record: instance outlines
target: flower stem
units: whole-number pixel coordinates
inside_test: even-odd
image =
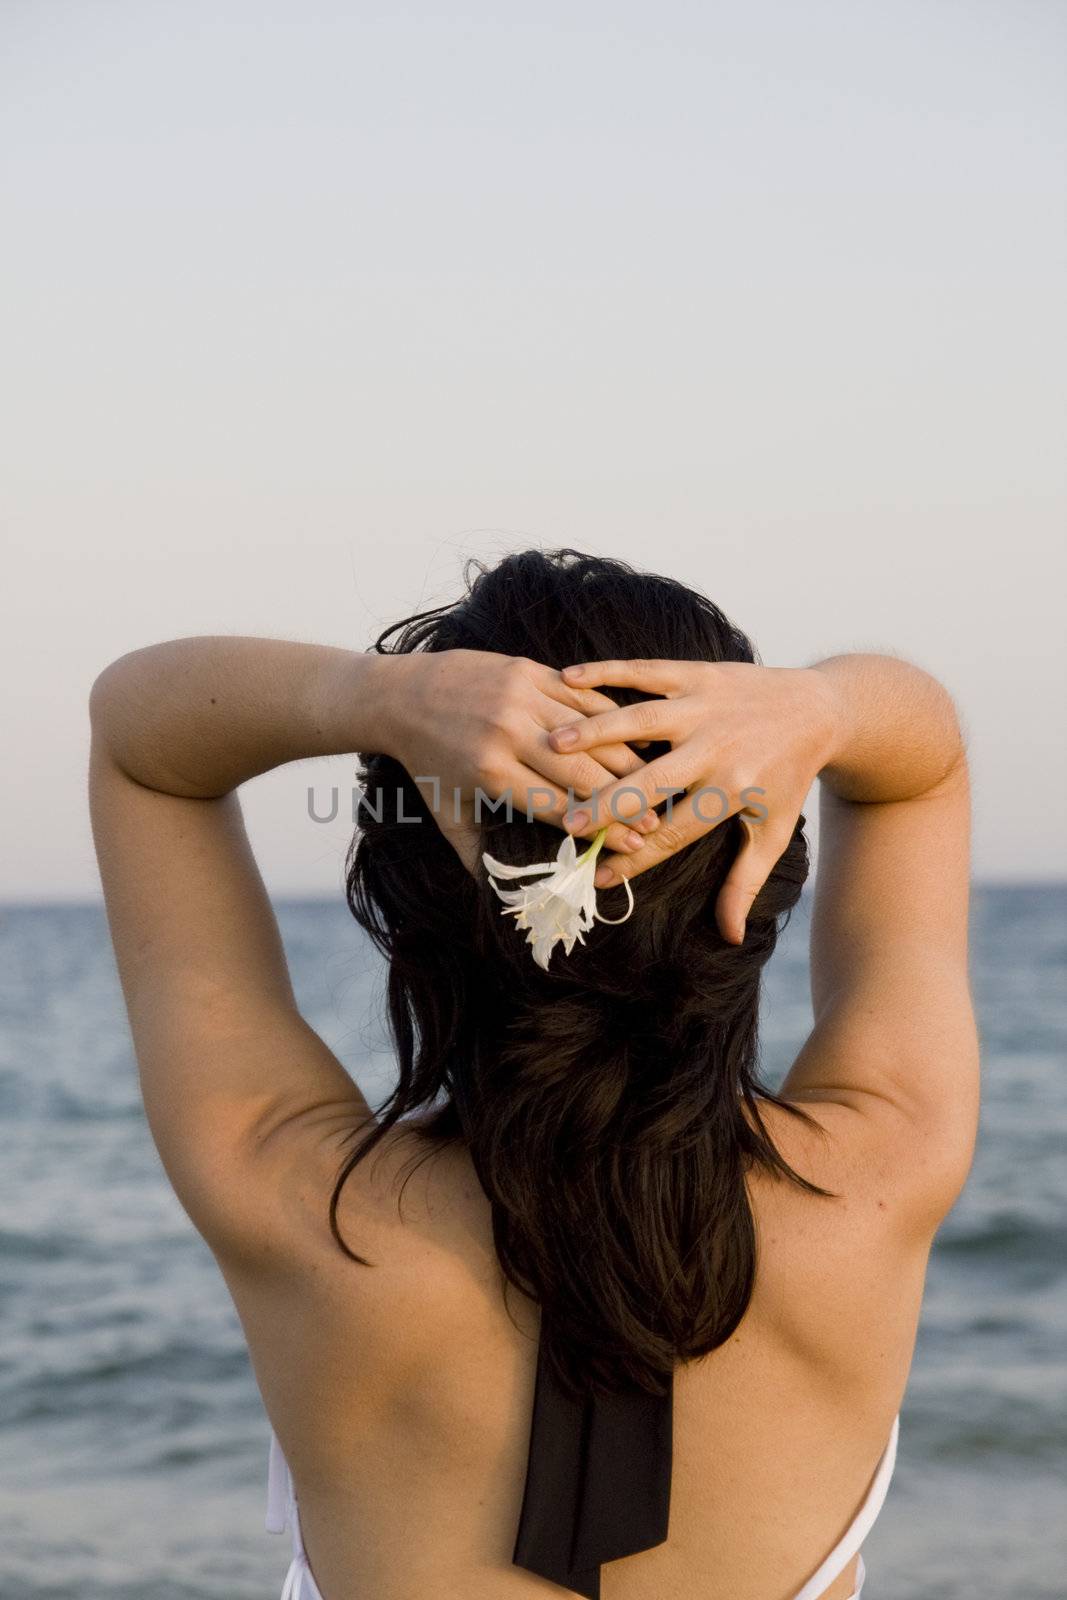
[[[594,837],[589,847],[578,859],[579,862],[584,862],[590,859],[595,859],[601,848],[606,837],[607,827],[600,829]]]

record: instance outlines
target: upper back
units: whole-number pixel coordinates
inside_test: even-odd
[[[493,1248],[489,1209],[465,1151],[443,1151],[417,1169],[397,1206],[399,1182],[412,1142],[395,1135],[349,1179],[338,1219],[346,1242],[376,1265],[364,1268],[342,1255],[325,1226],[327,1164],[310,1166],[306,1209],[284,1269],[272,1279],[223,1266],[243,1322],[262,1394],[297,1483],[305,1541],[324,1600],[411,1600],[417,1595],[494,1600],[555,1591],[510,1563],[524,1483],[536,1357],[538,1308],[504,1281]],[[790,1598],[841,1536],[861,1501],[899,1406],[910,1364],[928,1243],[900,1221],[899,1197],[871,1166],[861,1130],[840,1124],[824,1137],[772,1109],[775,1133],[786,1156],[837,1195],[824,1199],[763,1175],[751,1184],[760,1263],[750,1308],[734,1336],[710,1356],[676,1369],[670,1535],[665,1544],[604,1568],[604,1594],[612,1600],[649,1600],[670,1594],[702,1600]],[[851,1593],[847,1574],[825,1593],[833,1600]]]

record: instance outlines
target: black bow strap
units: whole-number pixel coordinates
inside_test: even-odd
[[[590,1600],[600,1600],[600,1563],[631,1555],[664,1542],[667,1537],[672,1467],[673,1380],[662,1398],[635,1387],[606,1397],[591,1394],[574,1400],[562,1388],[546,1356],[544,1339],[540,1339],[525,1489],[512,1562]]]

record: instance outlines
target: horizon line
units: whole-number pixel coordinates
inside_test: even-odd
[[[102,892],[90,895],[65,895],[30,897],[0,897],[0,911],[60,908],[106,908]],[[1067,889],[1067,876],[1042,877],[975,877],[971,879],[971,889],[976,890],[1044,890]],[[343,891],[325,892],[320,890],[304,891],[292,890],[268,894],[272,904],[346,904]],[[802,897],[810,895],[815,885],[806,882],[801,891]]]

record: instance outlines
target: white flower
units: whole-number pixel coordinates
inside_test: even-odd
[[[616,919],[603,918],[596,909],[596,889],[593,881],[597,857],[607,830],[602,828],[581,857],[577,857],[574,837],[566,834],[555,861],[521,866],[506,865],[484,852],[482,858],[494,890],[505,904],[501,915],[515,915],[517,928],[528,930],[527,943],[533,945],[534,960],[547,972],[552,949],[560,941],[569,955],[576,940],[584,943],[583,933],[591,929],[595,920],[618,924],[628,919],[635,905],[629,882],[623,879],[629,903],[626,915]],[[507,890],[501,889],[493,878],[515,879],[526,876],[548,874],[540,884]]]

